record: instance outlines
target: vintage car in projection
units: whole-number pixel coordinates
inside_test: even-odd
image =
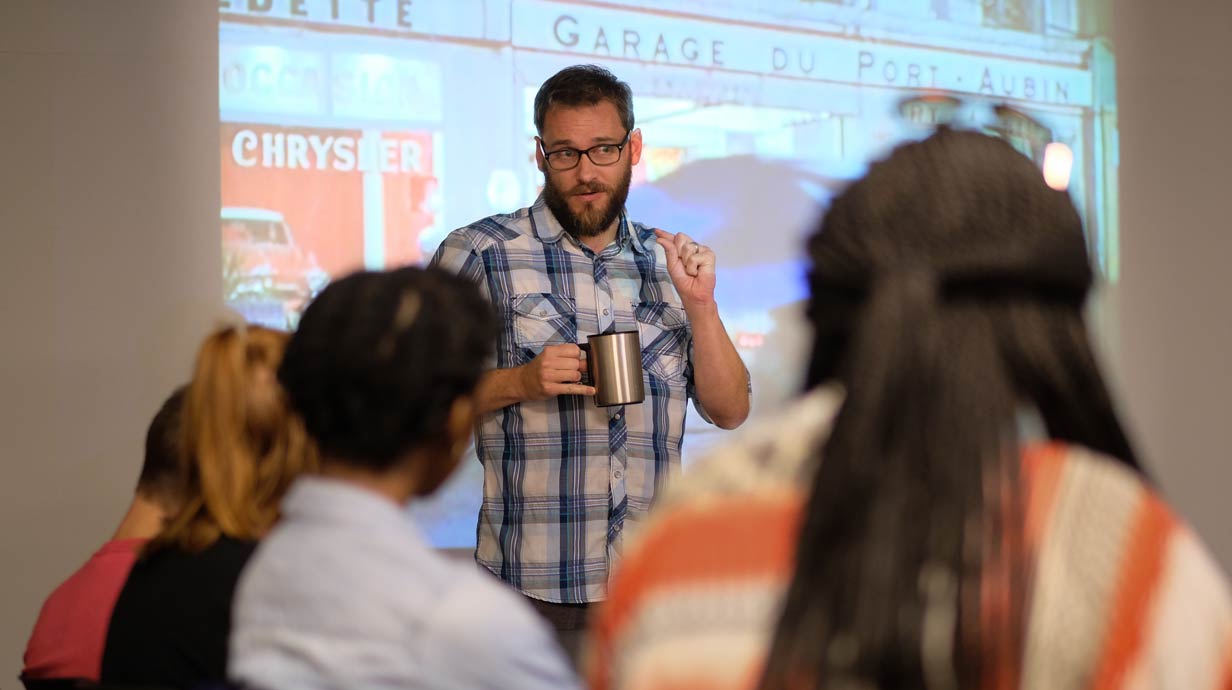
[[[296,244],[291,230],[281,213],[268,209],[244,207],[222,207],[221,224],[224,296],[227,306],[237,311],[250,323],[282,329],[293,329],[306,305],[329,282],[329,276],[320,266],[316,257]]]

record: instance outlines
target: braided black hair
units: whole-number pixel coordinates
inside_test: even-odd
[[[290,342],[278,372],[279,379],[321,451],[332,458],[377,469],[387,469],[410,450],[443,437],[452,402],[473,392],[497,336],[497,326],[490,306],[472,283],[441,270],[410,267],[386,272],[358,272],[330,284],[307,308]]]
[[[818,449],[817,468],[799,539],[796,567],[762,680],[762,689],[978,687],[989,669],[1013,670],[1020,662],[1024,594],[1016,421],[1020,403],[1037,408],[1052,437],[1103,451],[1138,471],[1138,463],[1115,413],[1089,343],[1081,311],[1093,279],[1079,216],[1067,194],[1047,187],[1038,168],[1004,141],[972,132],[942,129],[924,141],[902,145],[834,200],[808,247],[812,262],[810,315],[816,338],[807,380],[810,386],[829,381],[841,382],[847,394],[829,439]],[[981,620],[980,598],[985,576],[996,578],[1011,602],[995,627]]]

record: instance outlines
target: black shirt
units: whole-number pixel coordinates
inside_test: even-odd
[[[257,544],[223,537],[202,552],[193,554],[176,549],[165,549],[136,562],[118,598],[109,627],[101,667],[101,682],[106,683],[144,684],[188,688],[225,679],[228,640],[231,624],[231,602],[240,573]]]

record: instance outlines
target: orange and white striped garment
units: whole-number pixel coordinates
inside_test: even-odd
[[[824,388],[801,399],[786,412],[700,463],[667,496],[628,549],[595,621],[585,663],[593,690],[744,690],[756,686],[793,567],[795,543],[811,476],[813,447],[824,439],[842,394]],[[1232,600],[1226,578],[1201,542],[1138,477],[1122,465],[1078,447],[1044,443],[1024,450],[1023,483],[1026,496],[1025,540],[1032,568],[1020,688],[1028,690],[1232,690]]]

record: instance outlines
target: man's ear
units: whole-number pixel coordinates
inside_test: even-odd
[[[643,143],[642,134],[639,127],[631,133],[628,146],[631,167],[639,164],[642,152]]]
[[[477,409],[473,397],[468,395],[456,398],[451,405],[446,424],[446,432],[452,448],[459,448],[459,456],[461,450],[465,450],[471,439],[476,421]]]
[[[464,396],[454,400],[451,404],[443,429],[433,439],[431,448],[425,448],[428,452],[426,458],[432,461],[412,464],[410,469],[414,495],[421,496],[431,495],[439,489],[453,473],[467,448],[470,444],[476,418],[476,408],[472,397]]]
[[[543,154],[542,141],[539,137],[535,137],[535,153],[537,166],[540,172],[546,172],[546,162]]]

